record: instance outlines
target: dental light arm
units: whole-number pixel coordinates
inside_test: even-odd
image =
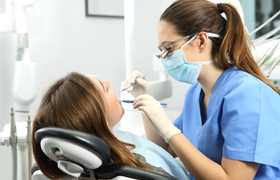
[[[16,24],[18,41],[17,58],[18,62],[19,61],[23,60],[23,58],[25,51],[28,47],[28,40],[27,23],[25,9],[25,8],[34,4],[34,0],[15,0],[15,10]]]
[[[27,24],[26,17],[25,8],[34,4],[34,0],[15,0],[15,12],[18,39],[17,58],[15,73],[15,77],[13,94],[14,94],[15,103],[16,121],[27,121],[29,113],[30,105],[35,99],[36,95],[37,79],[37,65],[35,62],[31,62],[31,56],[28,47],[28,39]]]

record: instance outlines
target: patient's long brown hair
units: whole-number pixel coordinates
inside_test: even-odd
[[[266,77],[262,73],[254,59],[250,49],[253,46],[249,37],[245,29],[240,16],[235,7],[227,3],[222,3],[221,6],[226,16],[227,20],[224,19],[219,12],[217,5],[207,0],[178,0],[166,9],[160,18],[160,20],[172,24],[175,28],[175,33],[185,36],[200,32],[202,31],[214,33],[221,35],[221,38],[209,38],[213,41],[212,52],[212,57],[218,59],[218,66],[224,70],[230,67],[236,67],[239,69],[249,73],[262,81],[268,85],[280,95],[280,91],[276,87],[272,85]],[[228,54],[229,58],[226,58]]]
[[[56,163],[50,160],[43,152],[39,144],[35,141],[34,136],[35,133],[38,129],[46,127],[59,127],[77,130],[92,134],[98,136],[106,142],[110,148],[111,152],[111,160],[108,165],[127,165],[137,167],[146,168],[130,151],[127,147],[134,148],[134,145],[122,142],[115,137],[109,129],[106,122],[106,103],[102,94],[97,87],[93,85],[91,81],[85,76],[75,72],[74,72],[55,82],[47,91],[44,95],[33,122],[32,137],[33,154],[39,168],[48,178],[55,179],[59,179],[67,175],[58,169]]]

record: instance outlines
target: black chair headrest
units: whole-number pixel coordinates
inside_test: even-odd
[[[91,134],[70,129],[54,127],[45,127],[47,128],[42,128],[36,131],[35,135],[35,139],[37,143],[40,143],[43,138],[48,137],[54,137],[69,140],[86,148],[99,156],[105,164],[109,162],[110,160],[110,149],[107,144],[106,142],[105,142],[100,138]]]

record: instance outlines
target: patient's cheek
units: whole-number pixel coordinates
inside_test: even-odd
[[[109,101],[108,104],[109,108],[108,106],[108,122],[110,126],[111,127],[115,126],[120,120],[122,117],[124,113],[124,110],[120,103],[119,104],[118,100],[116,101]]]

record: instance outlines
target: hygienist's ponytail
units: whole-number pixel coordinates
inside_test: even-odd
[[[268,85],[275,91],[280,95],[280,91],[270,83],[268,79],[264,76],[254,59],[253,55],[252,55],[250,47],[254,47],[245,28],[242,21],[240,16],[236,9],[231,5],[227,3],[218,4],[226,15],[227,20],[224,37],[222,41],[218,55],[218,60],[219,66],[225,69],[228,67],[234,66],[241,70],[248,72]]]

